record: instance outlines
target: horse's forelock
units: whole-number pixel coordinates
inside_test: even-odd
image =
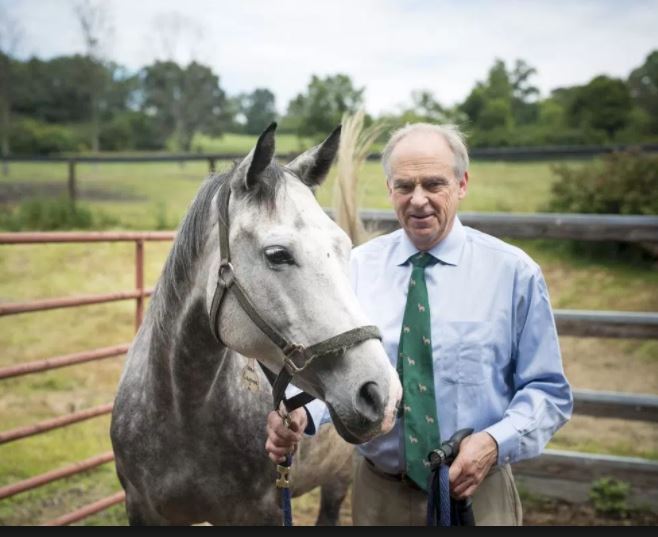
[[[265,208],[270,211],[274,211],[279,190],[285,183],[285,173],[284,168],[274,161],[259,175],[259,179],[251,187],[247,188],[246,183],[241,177],[231,182],[235,192],[238,196],[245,199],[259,208]],[[234,174],[237,170],[237,166],[229,173]]]

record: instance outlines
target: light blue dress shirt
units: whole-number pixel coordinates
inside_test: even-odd
[[[571,416],[573,400],[569,384],[564,374],[553,314],[546,285],[539,266],[524,252],[491,236],[463,226],[457,216],[448,237],[428,251],[440,261],[425,270],[430,306],[435,389],[440,435],[445,441],[457,430],[468,427],[489,433],[498,443],[498,464],[513,462],[539,455],[550,438]],[[376,238],[354,249],[351,258],[351,277],[355,292],[367,316],[382,331],[384,347],[394,368],[397,361],[398,347],[409,279],[412,268],[408,260],[417,250],[402,229]],[[385,472],[398,473],[404,471],[404,445],[400,418],[390,432],[359,446],[361,452]],[[331,420],[324,404],[312,403],[307,407],[316,425]]]

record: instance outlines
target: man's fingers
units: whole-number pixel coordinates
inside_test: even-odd
[[[467,492],[471,489],[474,488],[475,484],[471,479],[466,479],[456,484],[452,488],[451,495],[457,499],[462,499],[468,496]]]
[[[462,466],[460,461],[457,458],[449,468],[449,481],[452,486],[457,482],[462,473]]]
[[[296,444],[289,446],[278,446],[273,443],[269,438],[266,442],[265,448],[269,455],[272,460],[276,462],[283,462],[288,454],[293,454],[296,450]]]
[[[272,462],[279,464],[285,462],[286,458],[285,456],[278,456],[272,453],[268,453],[268,456]]]
[[[468,483],[463,486],[457,487],[451,494],[452,497],[458,500],[463,500],[467,498],[472,496],[478,488],[477,484]]]
[[[286,427],[282,420],[279,418],[278,422],[276,419],[268,420],[267,430],[269,438],[277,437],[280,442],[286,442],[290,443],[299,442],[303,436],[302,432]],[[297,430],[299,426],[295,426]]]
[[[275,445],[280,446],[287,446],[289,447],[294,444],[299,442],[302,436],[296,433],[284,432],[280,434],[277,430],[272,433],[268,432],[268,437]]]
[[[296,451],[297,445],[302,439],[303,434],[300,430],[300,425],[293,421],[291,423],[291,428],[286,427],[280,415],[274,411],[269,413],[267,423],[267,438],[265,448],[269,457],[273,462],[278,463],[284,462],[287,455],[292,454]]]

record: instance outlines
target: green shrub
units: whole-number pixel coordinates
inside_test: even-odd
[[[13,122],[10,133],[10,141],[13,154],[23,155],[45,155],[55,153],[79,151],[84,146],[84,142],[75,130],[67,126],[44,123],[33,119],[23,118]]]
[[[658,214],[658,197],[656,193],[658,186],[658,156],[643,154],[639,151],[618,152],[605,156],[601,161],[576,169],[563,165],[553,167],[553,172],[561,178],[552,187],[552,196],[547,209],[552,212],[596,213],[603,214],[634,214],[641,215]]]
[[[92,211],[88,208],[79,204],[73,205],[66,199],[47,200],[43,199],[33,199],[24,201],[14,210],[0,213],[0,227],[10,231],[36,230],[43,231],[49,231],[79,229],[100,229],[116,225],[116,220],[104,214]]]
[[[615,516],[622,517],[628,514],[628,510],[627,500],[630,489],[630,484],[611,478],[602,478],[593,482],[589,495],[595,509],[599,513]]]
[[[100,136],[100,144],[102,149],[108,151],[135,150],[157,150],[165,148],[165,140],[154,119],[139,112],[124,112],[117,115],[110,121],[102,125]]]

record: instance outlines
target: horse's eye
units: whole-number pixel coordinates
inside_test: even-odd
[[[285,265],[283,264],[293,265],[295,262],[292,256],[289,251],[284,248],[280,246],[274,246],[265,248],[265,256],[268,262],[274,265]]]

